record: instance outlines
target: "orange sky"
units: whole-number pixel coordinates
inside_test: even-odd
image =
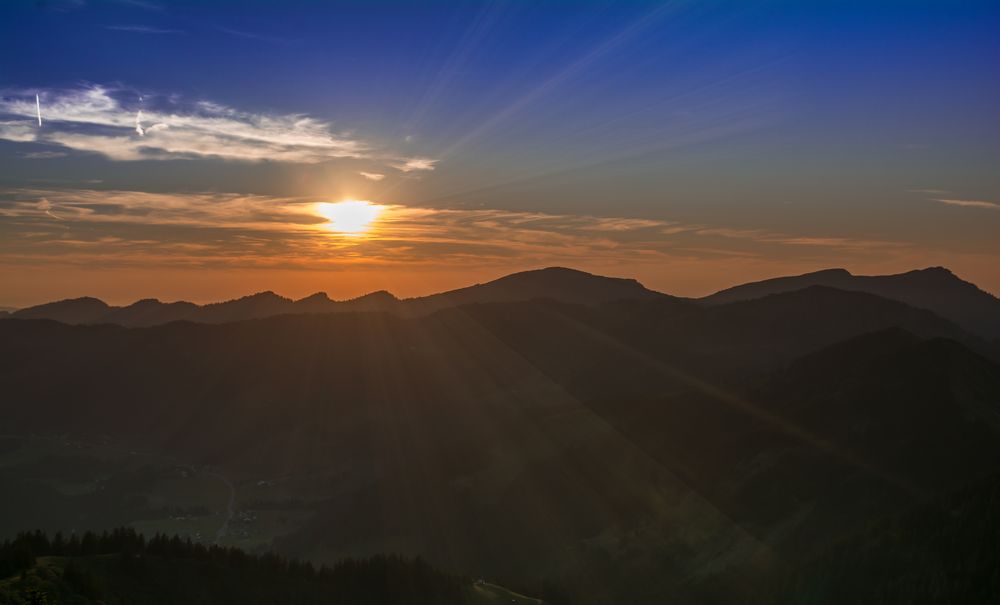
[[[96,296],[111,304],[124,305],[141,298],[152,297],[167,301],[182,300],[204,303],[230,299],[263,290],[272,290],[284,296],[298,298],[323,290],[335,299],[351,298],[374,290],[386,289],[401,297],[417,296],[487,281],[514,271],[538,268],[546,265],[514,262],[508,267],[387,267],[375,269],[311,270],[236,269],[226,270],[162,268],[39,267],[26,271],[19,267],[0,266],[0,305],[18,307],[54,300],[87,295]],[[577,264],[573,267],[605,275],[636,278],[650,288],[676,295],[697,297],[740,283],[782,275],[802,273],[841,265],[856,274],[878,274],[902,272],[910,269],[943,264],[949,266],[961,277],[995,294],[1000,293],[1000,281],[995,264],[986,259],[962,259],[964,270],[956,265],[929,261],[912,264],[885,263],[840,265],[790,261],[780,262],[729,260],[705,261],[673,261],[627,265],[596,262]]]
[[[747,281],[841,266],[859,275],[896,273],[931,266],[945,266],[990,292],[1000,292],[1000,270],[993,254],[947,242],[934,245],[888,234],[841,235],[836,232],[750,228],[689,221],[475,208],[438,208],[366,203],[315,203],[313,198],[211,193],[184,194],[125,191],[18,189],[7,193],[12,199],[1,212],[8,231],[0,244],[0,306],[19,307],[70,297],[95,296],[114,304],[127,304],[141,298],[203,302],[225,300],[268,289],[295,299],[322,290],[334,298],[348,298],[384,288],[401,297],[416,296],[490,280],[515,271],[550,266],[566,266],[606,275],[637,278],[651,288],[680,296],[700,296]],[[926,207],[944,213],[980,210],[939,204]]]

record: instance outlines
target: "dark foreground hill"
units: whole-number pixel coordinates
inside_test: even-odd
[[[272,540],[279,551],[321,562],[390,551],[423,556],[437,565],[476,577],[497,577],[520,586],[554,585],[580,603],[732,602],[798,562],[822,553],[846,533],[924,500],[943,496],[1000,469],[1000,372],[989,345],[929,311],[865,293],[813,287],[716,307],[665,297],[577,305],[549,300],[464,305],[410,318],[384,313],[295,315],[216,325],[183,322],[133,330],[111,325],[71,326],[49,321],[0,320],[0,432],[44,432],[123,442],[123,447],[166,452],[193,465],[211,464],[235,477],[238,506],[262,516],[273,510],[295,520]],[[71,505],[105,497],[101,491],[60,496],[61,507],[45,508],[14,498],[2,522],[11,524],[31,513],[37,525],[68,529],[85,524]],[[268,498],[258,485],[291,481],[323,490],[323,497],[300,503]],[[157,512],[138,500],[123,522],[143,522]],[[56,463],[43,460],[37,476],[52,477]]]
[[[906,603],[995,603],[1000,593],[1000,574],[997,564],[1000,559],[1000,476],[993,475],[964,489],[932,501],[920,503],[900,513],[871,521],[866,527],[845,537],[820,556],[802,563],[775,580],[772,588],[759,591],[749,602],[780,604],[812,603],[816,605]]]

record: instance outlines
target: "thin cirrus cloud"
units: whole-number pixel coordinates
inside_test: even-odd
[[[36,140],[37,135],[37,131],[31,122],[25,121],[0,121],[0,139],[15,142],[32,142]]]
[[[185,33],[179,30],[178,30],[139,25],[107,25],[105,29],[124,32],[155,35],[182,35]]]
[[[30,159],[48,159],[59,158],[67,156],[67,152],[55,151],[40,151],[36,152],[29,152],[24,154],[23,157]]]
[[[384,179],[386,175],[379,173],[375,173],[362,171],[358,173],[363,177],[368,180],[375,181],[380,181]]]
[[[290,267],[319,269],[332,266],[429,264],[463,266],[469,263],[502,266],[511,262],[543,264],[632,263],[699,260],[788,258],[811,259],[866,257],[876,250],[884,257],[900,253],[905,245],[825,236],[795,235],[749,230],[715,228],[665,220],[541,213],[493,209],[448,209],[387,205],[366,237],[339,237],[323,226],[328,221],[314,210],[317,199],[212,193],[156,193],[81,189],[71,190],[13,189],[0,192],[0,252],[8,263],[53,263],[99,262],[104,265],[168,265],[259,268]]]
[[[992,202],[980,200],[948,199],[935,199],[934,201],[946,205],[960,207],[977,208],[995,210],[1000,210],[1000,204]]]
[[[83,152],[97,153],[115,161],[196,159],[207,158],[249,162],[267,161],[312,164],[340,159],[366,159],[401,165],[407,170],[430,170],[435,161],[427,158],[402,158],[353,135],[335,131],[331,123],[301,114],[273,114],[248,112],[208,101],[186,103],[175,96],[140,98],[132,92],[103,86],[91,86],[75,89],[43,92],[40,96],[40,112],[45,119],[44,127],[32,127],[37,111],[34,92],[18,91],[0,96],[0,140],[46,144]]]
[[[391,163],[390,166],[405,173],[408,173],[416,171],[429,171],[434,170],[437,160],[428,158],[412,158],[407,160],[399,162]]]

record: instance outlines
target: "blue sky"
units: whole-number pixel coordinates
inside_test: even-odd
[[[666,291],[696,295],[749,278],[841,265],[858,272],[897,271],[940,263],[1000,293],[997,230],[1000,225],[1000,37],[1000,5],[994,2],[241,2],[17,0],[0,5],[0,242],[0,305],[85,293],[125,300],[147,295],[178,298],[221,297],[269,287],[297,295],[322,288],[346,295],[387,286],[405,294],[533,266],[563,264],[635,277]],[[308,204],[358,198],[401,210],[387,214],[379,237],[343,241],[310,231]],[[37,93],[44,125],[33,122]]]

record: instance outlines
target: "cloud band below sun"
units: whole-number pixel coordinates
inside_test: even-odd
[[[597,260],[609,262],[664,262],[708,258],[824,257],[835,254],[842,259],[857,255],[891,256],[908,247],[906,243],[845,237],[828,234],[791,234],[749,229],[735,229],[657,219],[559,214],[491,209],[445,209],[353,202],[378,211],[364,219],[372,226],[339,230],[344,233],[365,230],[366,238],[338,237],[330,222],[357,220],[358,212],[336,215],[339,201],[214,193],[174,194],[127,191],[14,189],[0,192],[0,255],[8,263],[17,261],[178,264],[188,266],[270,266],[320,267],[343,264],[437,263],[475,262],[482,264],[529,261],[545,264],[575,264]]]

